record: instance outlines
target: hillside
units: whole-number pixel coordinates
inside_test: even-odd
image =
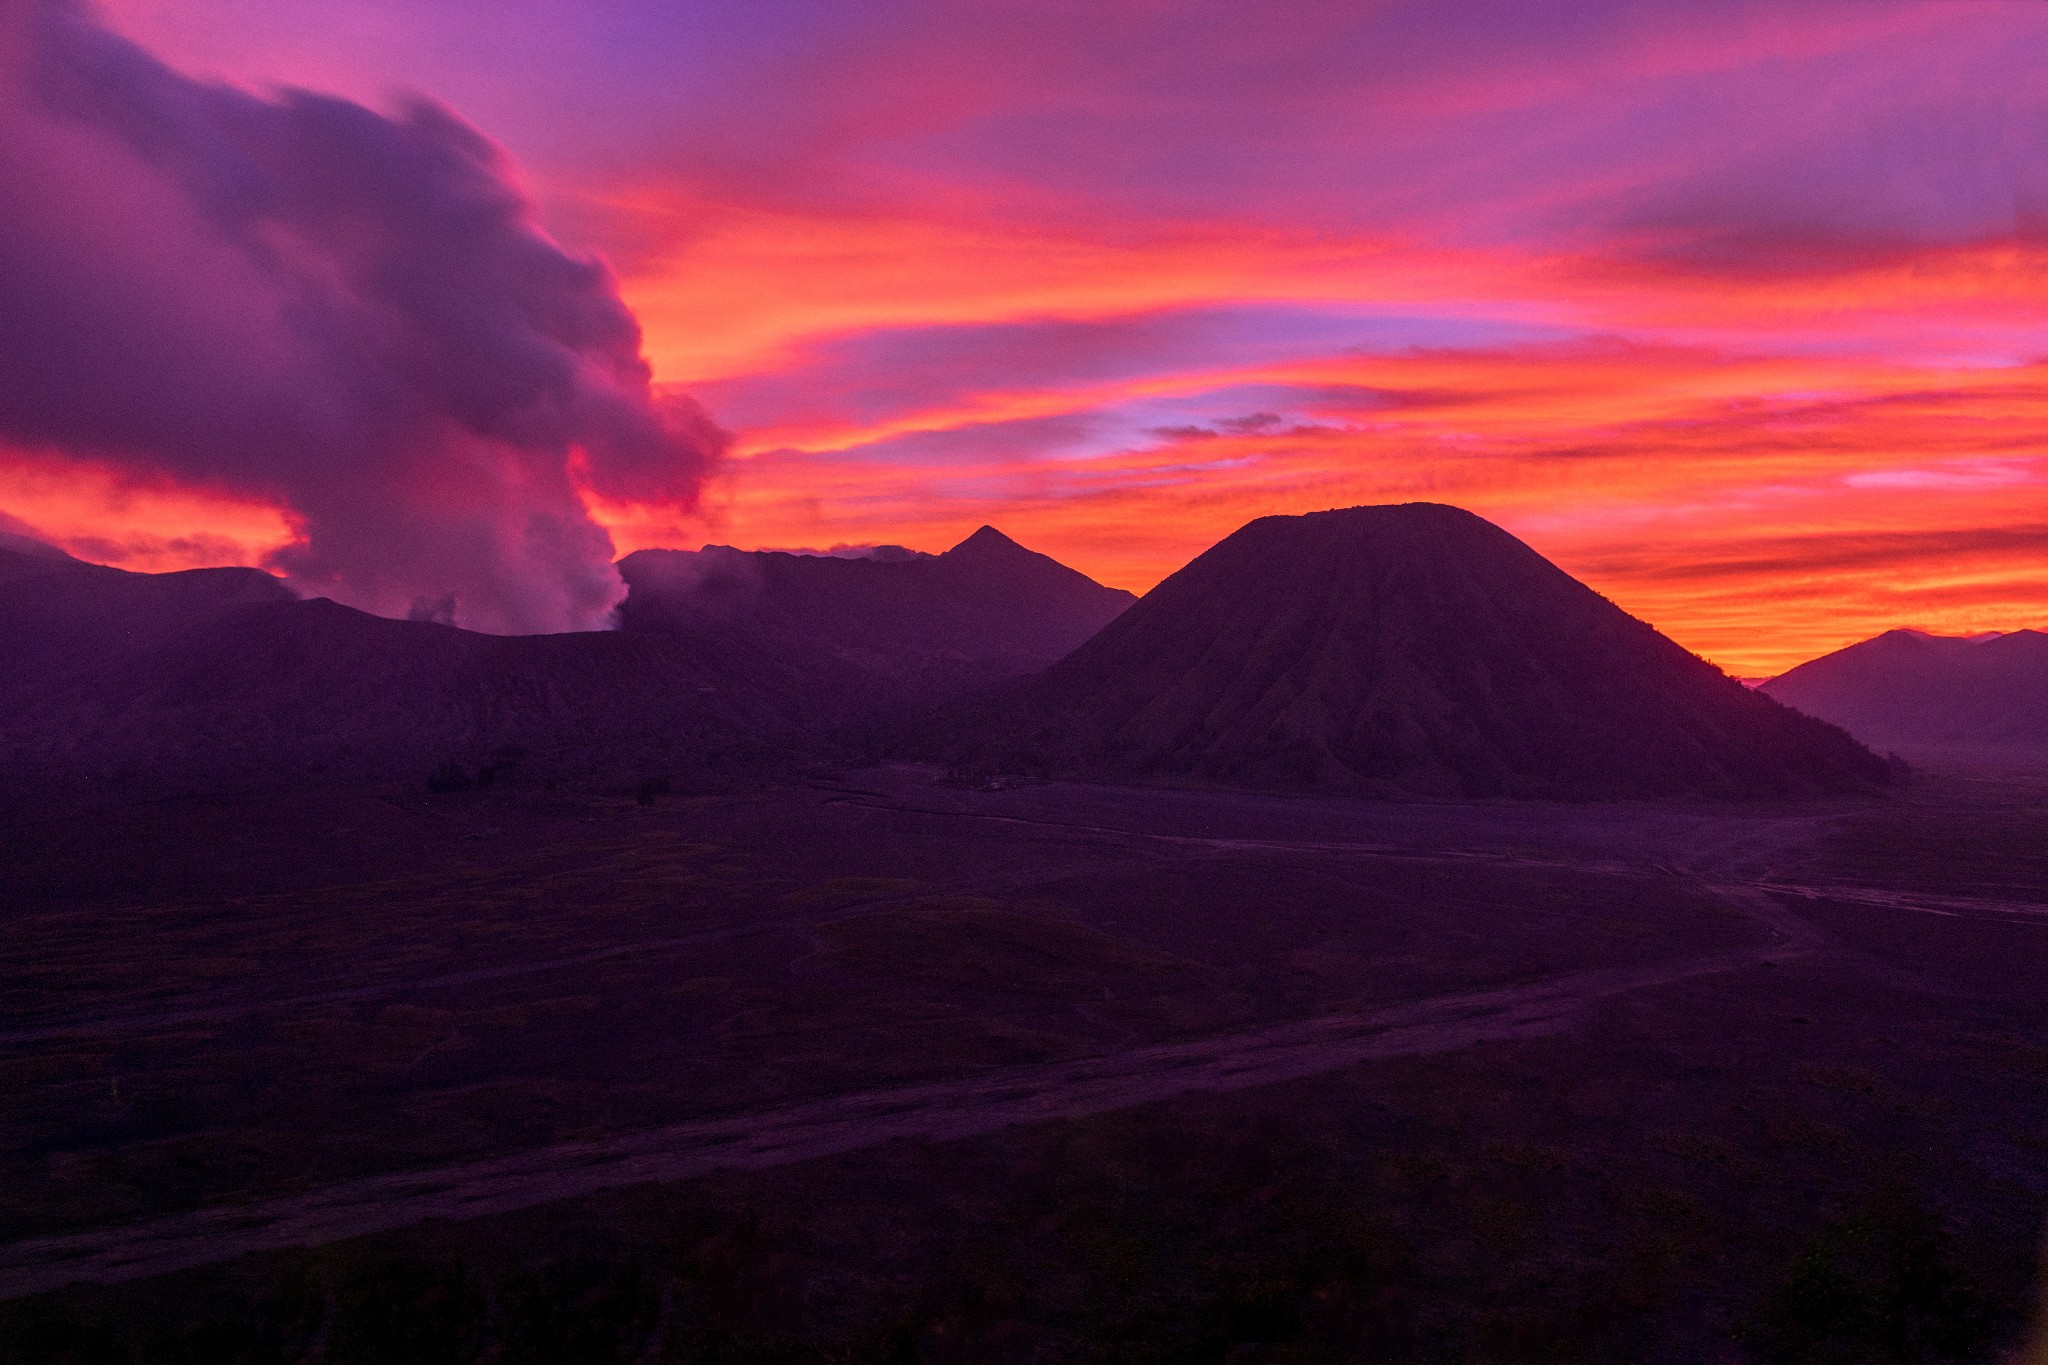
[[[2048,757],[2048,634],[2027,629],[1988,637],[1946,637],[1910,630],[1894,630],[1803,664],[1763,684],[1760,690],[1786,704],[1840,726],[1873,747],[1905,751],[1970,750]]]
[[[1034,672],[1070,652],[1130,606],[1133,594],[1104,586],[986,526],[942,554],[871,558],[840,558],[708,547],[701,551],[645,550],[626,556],[619,565],[630,591],[619,612],[622,629],[631,634],[716,629],[736,631],[788,648],[820,650],[843,663],[929,700],[953,695],[972,686]]]
[[[875,724],[921,702],[1043,667],[1117,615],[1131,599],[985,528],[943,555],[862,561],[725,550],[640,552],[620,566],[631,588],[620,630],[511,638],[374,616],[322,599],[302,601],[269,573],[242,567],[147,575],[85,563],[29,542],[0,545],[0,725],[0,755],[17,786],[46,780],[157,784],[252,778],[287,781],[349,773],[421,776],[451,757],[474,769],[513,749],[531,766],[667,771],[723,764],[798,761],[872,743]]]
[[[152,576],[62,560],[29,567],[9,556],[0,571],[0,631],[13,645],[0,663],[0,755],[13,785],[81,781],[147,786],[232,779],[293,780],[351,773],[420,777],[450,758],[474,768],[513,748],[537,765],[663,769],[806,753],[819,737],[878,698],[866,679],[827,656],[782,652],[730,631],[678,631],[641,637],[615,631],[511,638],[374,616],[322,599],[301,601],[267,573],[231,567]]]
[[[1089,778],[1426,796],[1611,797],[1798,795],[1869,790],[1887,781],[1886,765],[1840,731],[1759,696],[1582,585],[1501,529],[1454,507],[1415,503],[1254,520],[1175,574],[1066,660],[956,719],[945,752],[962,764]]]

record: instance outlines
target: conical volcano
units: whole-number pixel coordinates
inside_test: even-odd
[[[975,718],[954,756],[970,763],[1055,776],[1391,795],[1562,798],[1798,795],[1868,790],[1887,780],[1887,765],[1841,731],[1753,692],[1592,591],[1502,529],[1455,507],[1412,503],[1263,518],[1248,524],[1166,580],[1066,659],[1010,690]]]

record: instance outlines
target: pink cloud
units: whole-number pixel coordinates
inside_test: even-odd
[[[602,264],[564,252],[539,229],[499,150],[441,106],[416,101],[390,117],[342,100],[292,90],[267,98],[186,79],[59,0],[38,0],[0,13],[0,178],[10,185],[0,222],[0,438],[17,448],[282,507],[296,535],[268,558],[303,586],[386,611],[453,594],[464,623],[495,630],[561,629],[600,623],[621,592],[606,532],[585,513],[582,487],[614,500],[689,503],[725,438],[686,397],[653,395],[636,323]]]

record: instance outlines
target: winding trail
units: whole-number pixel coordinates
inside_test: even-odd
[[[1328,1073],[1375,1059],[1422,1055],[1566,1031],[1585,1008],[1608,998],[1812,954],[1825,946],[1824,936],[1778,898],[1813,890],[1767,882],[1784,855],[1811,840],[1815,821],[1797,819],[1701,827],[1662,868],[1716,894],[1769,932],[1769,943],[1638,966],[1592,969],[1368,1009],[1336,1012],[1077,1059],[992,1070],[953,1079],[830,1096],[593,1140],[568,1142],[421,1170],[376,1175],[316,1190],[0,1246],[0,1300],[83,1283],[112,1283],[155,1276],[258,1252],[327,1243],[438,1219],[457,1220],[513,1211],[637,1184],[681,1180],[723,1169],[761,1169],[869,1148],[900,1139],[939,1141],[977,1136],[1014,1126],[1081,1118],[1196,1093],[1226,1093]],[[469,981],[585,963],[624,953],[685,945],[771,927],[760,924],[717,929],[650,943],[611,946],[554,960],[267,1000],[231,1000],[50,1021],[0,1033],[9,1042]],[[1422,850],[1364,843],[1204,838],[997,816],[980,817],[1142,842],[1378,857],[1559,863],[1479,850]],[[777,916],[774,927],[868,909],[862,904],[822,916]],[[1582,868],[1645,871],[1647,866],[1586,859]]]
[[[1954,918],[1988,918],[2010,923],[2029,923],[2048,926],[2048,904],[2000,899],[1946,896],[1843,885],[1812,885],[1774,882],[1761,884],[1764,889],[1784,896],[1831,901]]]
[[[1005,1069],[951,1081],[882,1089],[405,1173],[376,1176],[306,1193],[0,1246],[0,1298],[14,1298],[81,1282],[110,1283],[153,1276],[255,1252],[331,1242],[437,1219],[464,1219],[516,1210],[634,1184],[685,1179],[718,1170],[772,1167],[908,1139],[935,1141],[976,1136],[1016,1125],[1085,1117],[1193,1093],[1225,1093],[1321,1074],[1373,1059],[1421,1055],[1563,1031],[1581,1008],[1605,998],[1794,957],[1812,951],[1811,935],[1781,936],[1778,943],[1646,966],[1589,970],[1507,987],[1450,994],[1369,1011],[1332,1014],[1073,1061]],[[1736,902],[1746,911],[1771,898],[1748,892]]]

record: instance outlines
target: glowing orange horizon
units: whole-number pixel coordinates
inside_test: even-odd
[[[1510,299],[1519,313],[1665,333],[1669,340],[1587,340],[1198,368],[1033,388],[981,387],[873,416],[836,410],[830,394],[792,393],[779,423],[741,430],[736,457],[711,495],[712,525],[676,524],[649,510],[602,510],[622,550],[700,535],[748,546],[899,542],[935,550],[986,520],[1104,580],[1141,591],[1252,516],[1368,502],[1426,499],[1455,502],[1494,518],[1619,602],[1737,674],[1764,675],[1897,625],[1961,634],[2048,622],[2047,541],[1975,532],[2048,526],[2048,376],[2040,365],[1911,354],[1932,328],[2023,331],[2019,310],[2048,256],[2013,244],[1987,244],[1807,278],[1726,281],[1499,256],[1467,265],[1464,277]],[[1264,432],[1157,439],[1034,461],[972,453],[977,430],[1254,385],[1386,392],[1386,408]],[[1056,317],[1086,291],[1066,280],[1037,300],[942,288],[932,301],[898,300],[923,326]],[[1412,288],[1390,289],[1405,263],[1400,252],[1324,248],[1321,262],[1358,261],[1380,290],[1368,301],[1429,298],[1453,269],[1440,255],[1420,254]],[[796,328],[764,349],[702,364],[706,374],[732,374],[764,355],[801,391],[806,325],[779,303],[758,324]],[[1101,295],[1136,309],[1200,304],[1171,252],[1159,275],[1104,280]],[[878,458],[892,443],[944,432],[960,438],[941,471]],[[1298,262],[1282,258],[1263,281],[1236,280],[1243,296],[1298,299]],[[1886,562],[1835,563],[1829,545],[1907,543],[1922,547]],[[1800,342],[1829,329],[1854,335],[1860,346],[1801,349]],[[651,353],[663,354],[659,307],[648,310]],[[1324,273],[1318,303],[1342,302],[1338,279]],[[1074,257],[1058,245],[1047,275],[1074,270]]]
[[[1983,93],[2021,91],[2048,54],[2048,9],[1915,3],[1729,11],[1597,6],[1565,29],[1422,5],[1292,7],[1247,36],[1176,21],[1175,6],[1099,6],[1086,42],[1066,22],[1018,23],[992,44],[981,20],[937,6],[862,17],[822,47],[806,22],[768,23],[737,46],[695,31],[676,53],[706,53],[701,82],[615,83],[594,27],[567,19],[539,34],[518,76],[470,67],[434,17],[377,9],[364,41],[190,15],[152,0],[119,0],[123,20],[199,68],[379,95],[397,62],[509,145],[564,237],[611,256],[658,382],[696,395],[736,440],[697,508],[593,503],[616,546],[903,544],[941,550],[985,522],[1104,581],[1141,591],[1253,516],[1421,498],[1470,507],[1730,672],[1763,675],[1898,625],[1956,633],[2048,625],[2048,260],[2031,123]],[[0,508],[111,561],[151,568],[261,556],[292,538],[287,514],[221,494],[132,484],[29,460],[0,493]]]

